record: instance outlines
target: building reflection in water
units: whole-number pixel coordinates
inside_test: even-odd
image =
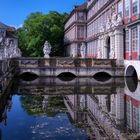
[[[135,82],[135,84],[132,80],[132,79],[128,82],[133,90],[135,86],[136,87],[135,92],[131,92],[128,87],[127,83],[126,82],[125,87],[116,87],[116,93],[114,94],[105,94],[103,89],[102,93],[98,94],[98,92],[94,92],[94,94],[87,94],[81,95],[77,94],[73,95],[66,95],[64,98],[65,104],[67,107],[74,124],[78,125],[79,123],[84,125],[85,128],[90,135],[91,139],[116,139],[114,140],[121,139],[132,139],[139,138],[140,129],[139,125],[140,121],[140,113],[139,109],[140,99],[139,93],[140,89],[140,83]],[[132,87],[133,84],[134,87]]]
[[[101,82],[91,78],[85,78],[81,79],[77,78],[70,81],[62,81],[56,78],[39,78],[35,80],[28,82],[20,81],[18,87],[16,87],[14,93],[17,93],[21,95],[43,95],[42,105],[42,109],[47,109],[49,103],[50,95],[58,95],[63,97],[65,106],[66,106],[68,111],[68,115],[72,123],[76,126],[84,129],[90,137],[90,139],[95,139],[99,140],[106,139],[113,139],[117,140],[126,139],[126,140],[138,138],[140,131],[140,84],[136,80],[135,82],[131,79],[125,79],[125,83],[123,79],[111,79],[105,82]],[[9,97],[1,98],[0,107],[0,120],[6,123],[6,119],[7,115],[6,114],[7,110],[11,105],[11,96]]]
[[[0,122],[3,122],[5,126],[6,124],[7,126],[7,111],[10,111],[12,104],[12,95],[9,94],[11,89],[11,83],[12,85],[11,78],[9,75],[8,77],[6,77],[2,79],[1,78],[0,85]]]
[[[71,117],[75,124],[81,122],[79,123],[85,124],[85,129],[87,129],[88,133],[91,134],[91,138],[101,139],[105,138],[109,139],[113,138],[117,139],[121,134],[122,130],[122,127],[124,127],[124,93],[122,89],[120,89],[117,94],[107,95],[100,95],[94,94],[86,95],[88,94],[82,95],[66,95],[64,98],[65,104],[67,107]]]

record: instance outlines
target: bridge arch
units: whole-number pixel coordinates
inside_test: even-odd
[[[103,71],[102,71],[95,73],[93,76],[93,77],[95,80],[104,82],[110,80],[112,76],[111,75],[110,73]]]
[[[101,69],[103,70],[99,70],[93,71],[95,72],[92,74],[94,78],[94,76],[98,76],[99,74],[99,77],[101,73],[102,77],[104,74],[104,76],[108,76],[112,77],[113,75],[112,71],[105,69]]]
[[[17,74],[20,75],[18,76],[27,74],[30,75],[34,75],[39,76],[41,74],[37,71],[32,69],[25,70],[27,69],[21,71]]]
[[[138,78],[137,68],[136,70],[135,66],[131,65],[128,65],[126,69],[125,70],[125,76],[128,77],[134,77]]]
[[[126,77],[125,80],[125,85],[128,91],[132,93],[133,93],[137,90],[138,84],[138,82],[135,78],[131,77]]]
[[[70,72],[62,72],[58,74],[57,77],[77,77],[74,73]]]
[[[25,72],[19,75],[19,76],[22,80],[27,81],[32,81],[38,78],[39,76],[37,74],[30,72]]]

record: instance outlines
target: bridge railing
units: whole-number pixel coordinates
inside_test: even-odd
[[[118,66],[116,64],[116,60],[114,59],[100,59],[84,58],[86,59],[78,58],[71,58],[67,57],[63,58],[55,58],[57,57],[51,58],[33,58],[29,57],[31,58],[26,58],[22,57],[22,58],[15,59],[15,60],[19,67],[37,68],[38,67],[59,67],[63,68],[68,67],[72,68],[75,67],[114,67]]]

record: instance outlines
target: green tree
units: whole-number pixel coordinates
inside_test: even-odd
[[[43,14],[39,12],[31,13],[24,22],[24,24],[22,28],[19,28],[17,34],[18,34],[19,42],[19,46],[23,54],[23,56],[27,56],[38,57],[43,56],[43,51],[42,51],[44,43],[47,40],[51,43],[52,47],[51,57],[52,56],[62,56],[63,54],[63,48],[64,30],[64,23],[68,16],[68,14],[67,13],[61,14],[57,12],[53,11],[52,11],[47,14]]]

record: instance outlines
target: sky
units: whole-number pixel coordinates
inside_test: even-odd
[[[2,22],[10,26],[19,27],[22,25],[23,25],[24,21],[28,15],[32,12],[41,12],[46,14],[50,11],[57,11],[61,13],[65,12],[70,13],[70,12],[73,8],[74,5],[79,5],[85,2],[87,0],[0,0],[0,22]]]

